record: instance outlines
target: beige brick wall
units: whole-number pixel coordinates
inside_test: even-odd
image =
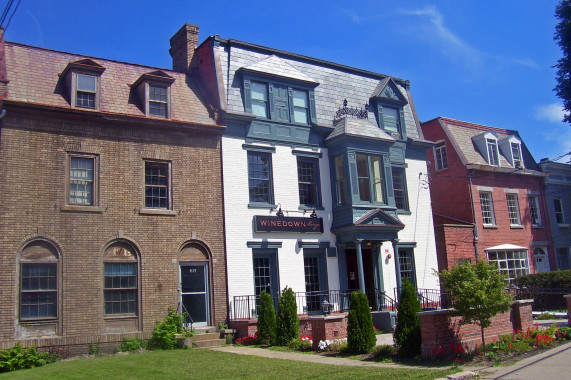
[[[92,336],[91,340],[106,341],[103,308],[103,252],[107,244],[121,236],[135,244],[140,249],[140,331],[148,334],[152,330],[156,319],[164,317],[168,306],[177,307],[179,278],[177,255],[185,242],[196,241],[208,247],[212,256],[210,269],[212,323],[226,321],[227,307],[219,135],[179,129],[152,128],[95,120],[80,120],[54,113],[42,113],[8,108],[8,114],[2,121],[0,146],[0,296],[0,348],[11,346],[19,334],[17,256],[26,241],[37,236],[53,239],[61,249],[61,281],[58,343],[63,344],[80,336]],[[62,210],[66,200],[66,162],[68,152],[95,154],[99,156],[99,199],[100,213],[70,212]],[[144,159],[156,159],[170,162],[172,169],[172,205],[175,215],[142,215],[138,212],[143,206],[144,176]]]

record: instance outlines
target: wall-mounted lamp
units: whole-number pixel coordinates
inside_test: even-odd
[[[311,214],[310,213],[310,218],[317,218],[316,210],[314,208]]]
[[[284,215],[284,214],[281,207],[281,203],[279,203],[278,206],[279,207],[277,212],[276,215],[276,216],[281,217],[285,216]]]

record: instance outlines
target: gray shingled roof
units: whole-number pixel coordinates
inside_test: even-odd
[[[344,116],[334,122],[334,129],[326,139],[329,140],[341,135],[348,135],[360,137],[378,139],[388,141],[395,141],[395,139],[381,129],[375,124],[366,119],[362,119],[346,115]]]
[[[243,68],[245,70],[258,72],[301,81],[313,83],[317,84],[318,82],[296,69],[280,58],[274,55],[261,60],[253,64]]]

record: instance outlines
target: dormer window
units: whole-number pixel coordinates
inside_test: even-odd
[[[379,82],[379,83],[371,96],[372,104],[376,103],[376,107],[377,119],[379,127],[392,137],[398,140],[406,140],[406,131],[404,117],[404,108],[408,101],[395,81],[392,78],[388,77]]]
[[[486,141],[488,157],[488,163],[493,166],[499,166],[499,155],[498,151],[497,140],[488,138]]]
[[[76,87],[75,99],[76,99],[75,105],[78,107],[89,108],[96,108],[97,81],[97,77],[91,75],[77,74]]]
[[[165,118],[171,118],[171,92],[170,88],[175,79],[167,74],[159,70],[143,74],[132,86],[138,95],[144,112],[146,116]]]
[[[498,143],[502,154],[507,160],[514,168],[523,169],[524,165],[521,146],[521,140],[514,135],[509,135],[500,139]]]
[[[69,91],[69,101],[71,106],[80,108],[95,109],[100,109],[100,99],[101,75],[106,69],[91,59],[82,59],[69,63],[60,76],[65,82]]]
[[[383,107],[383,121],[384,129],[392,136],[401,139],[401,129],[399,113],[398,109],[390,107]]]
[[[520,144],[515,143],[511,143],[511,147],[513,163],[513,166],[517,168],[523,168],[523,162],[521,152]]]

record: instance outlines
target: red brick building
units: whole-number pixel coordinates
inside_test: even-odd
[[[484,258],[497,264],[510,280],[523,274],[547,271],[555,267],[550,239],[543,183],[544,175],[516,131],[490,127],[440,117],[421,124],[425,138],[435,142],[435,147],[427,151],[430,175],[430,185],[439,263],[439,270],[449,268],[462,260],[474,261],[478,258]]]
[[[171,40],[175,71],[77,55],[1,41],[0,48],[0,78],[3,97],[0,138],[0,348],[10,347],[17,343],[40,346],[63,345],[80,352],[89,343],[102,343],[102,348],[115,346],[125,337],[148,338],[156,320],[165,316],[169,306],[189,312],[195,325],[225,322],[227,315],[227,296],[223,228],[220,137],[224,128],[216,123],[203,103],[196,79],[187,73],[193,52],[198,27],[187,25]]]

